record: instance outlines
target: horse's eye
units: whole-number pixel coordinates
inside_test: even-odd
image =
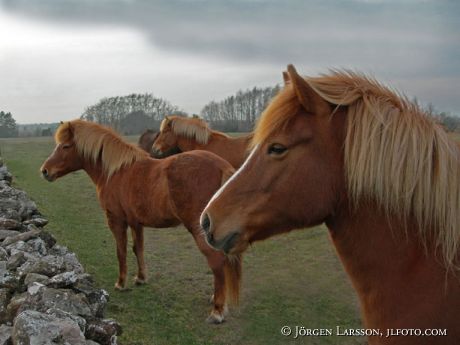
[[[268,154],[271,155],[280,155],[287,151],[287,148],[280,144],[276,143],[271,145],[268,147]]]
[[[64,149],[68,149],[73,145],[69,144],[65,144],[61,147]]]

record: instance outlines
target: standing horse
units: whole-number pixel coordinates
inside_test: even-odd
[[[301,78],[291,64],[288,68],[289,82],[264,112],[255,130],[252,152],[243,165],[212,198],[201,217],[201,223],[210,244],[230,254],[241,254],[250,243],[284,232],[325,223],[329,229],[330,237],[359,297],[365,327],[380,329],[384,336],[369,337],[369,344],[460,344],[460,289],[459,266],[460,224],[460,185],[459,148],[453,140],[414,104],[373,80],[355,73],[337,71],[315,78]],[[447,336],[393,336],[403,329],[439,329],[446,330]]]
[[[151,157],[156,158],[163,158],[182,152],[176,147],[172,147],[163,153],[157,153],[153,151],[152,147],[154,142],[158,136],[160,132],[156,132],[150,129],[146,129],[141,135],[138,140],[138,147],[149,153]]]
[[[206,122],[199,118],[190,118],[178,116],[168,116],[162,122],[160,128],[160,132],[153,144],[153,151],[157,154],[161,154],[177,147],[180,151],[184,152],[194,150],[204,150],[212,152],[228,161],[233,167],[238,168],[241,166],[247,156],[248,147],[253,134],[237,137],[231,137],[219,131],[211,130]]]
[[[214,275],[214,306],[208,318],[208,322],[219,323],[223,321],[226,307],[226,292],[236,299],[238,295],[240,264],[239,260],[230,261],[221,253],[209,247],[200,231],[199,216],[204,207],[213,194],[233,172],[233,168],[224,160],[209,152],[197,151],[177,155],[161,160],[150,158],[147,153],[132,145],[127,143],[113,131],[97,124],[80,120],[63,123],[58,129],[55,136],[57,145],[54,151],[41,167],[42,174],[48,181],[52,181],[73,171],[84,169],[96,185],[99,200],[116,241],[119,266],[119,276],[115,285],[115,289],[124,289],[126,282],[127,266],[126,262],[127,240],[127,226],[131,228],[133,243],[133,250],[137,258],[138,270],[135,283],[144,283],[146,278],[143,250],[143,226],[161,228],[176,226],[182,223],[192,235],[200,251],[205,255]]]

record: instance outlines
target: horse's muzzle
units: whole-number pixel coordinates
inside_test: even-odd
[[[50,172],[45,168],[44,168],[42,169],[41,170],[42,175],[47,181],[52,182],[56,179],[48,173]]]

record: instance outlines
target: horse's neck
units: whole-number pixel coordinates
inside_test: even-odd
[[[344,266],[351,279],[360,299],[366,327],[385,328],[431,327],[442,326],[442,322],[436,324],[432,320],[443,320],[446,313],[457,313],[460,318],[460,302],[456,294],[460,293],[460,285],[456,277],[448,274],[430,249],[425,250],[419,239],[415,229],[409,225],[405,228],[400,222],[393,221],[372,207],[363,207],[356,212],[340,215],[328,223],[332,240]]]
[[[89,176],[93,182],[98,188],[106,183],[107,179],[107,175],[104,173],[101,162],[98,160],[97,162],[93,162],[86,159],[83,163],[83,168]]]
[[[213,132],[208,143],[204,149],[212,152],[218,155],[226,160],[235,168],[239,168],[244,161],[247,155],[247,150],[249,141],[246,136],[242,137],[230,137],[217,132],[218,133]]]

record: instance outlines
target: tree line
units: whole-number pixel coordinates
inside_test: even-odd
[[[252,131],[256,120],[266,107],[268,103],[280,90],[280,85],[272,87],[259,88],[257,87],[244,91],[240,90],[234,95],[230,96],[219,102],[212,101],[204,106],[200,114],[204,119],[210,123],[212,128],[226,132],[247,132]]]
[[[81,116],[82,119],[96,122],[100,124],[107,125],[126,135],[133,134],[137,134],[148,128],[159,128],[159,125],[166,115],[175,114],[187,115],[177,107],[168,101],[161,98],[154,97],[152,94],[147,93],[145,94],[132,94],[125,96],[118,96],[101,99],[98,103],[87,107]]]
[[[155,97],[147,93],[103,98],[95,104],[85,108],[80,118],[110,126],[122,134],[127,135],[140,134],[147,128],[158,130],[161,122],[167,115],[178,115],[187,116],[186,112],[164,99]],[[211,101],[202,108],[200,116],[210,123],[212,128],[226,132],[248,132],[252,130],[256,121],[274,95],[281,89],[277,86],[261,88],[257,87],[245,90],[240,90],[234,94],[220,101]],[[35,136],[52,136],[59,123],[18,125],[10,112],[0,111],[0,137]],[[460,132],[460,118],[450,113],[436,111],[433,105],[429,104],[423,109],[449,132]],[[417,99],[413,101],[418,104]]]

